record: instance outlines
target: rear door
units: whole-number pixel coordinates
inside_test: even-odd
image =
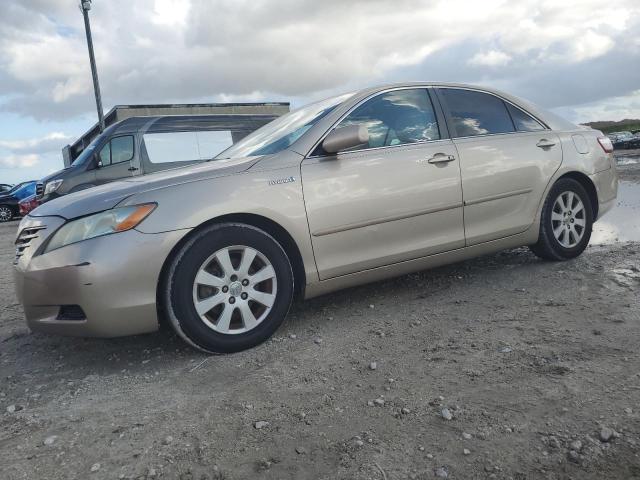
[[[95,184],[98,185],[111,182],[115,180],[131,176],[137,173],[138,169],[132,162],[134,161],[135,149],[134,145],[135,143],[133,135],[122,135],[120,136],[112,137],[109,142],[104,145],[98,154],[99,156],[100,166],[95,171]]]
[[[315,257],[321,280],[433,254],[465,246],[464,239],[460,174],[454,146],[443,128],[439,128],[438,117],[426,88],[396,89],[378,94],[359,105],[333,128],[351,125],[365,125],[369,132],[369,143],[337,154],[328,154],[319,147],[303,161],[301,174],[305,201]]]
[[[472,245],[523,232],[532,224],[548,181],[561,164],[562,152],[559,137],[530,115],[514,105],[490,93],[464,88],[439,88],[438,92],[459,157],[464,195],[464,220],[467,245]]]

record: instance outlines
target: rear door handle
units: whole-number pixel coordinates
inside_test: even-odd
[[[540,148],[549,148],[554,146],[555,144],[555,142],[550,141],[546,139],[541,139],[541,140],[537,142],[536,146]]]
[[[127,169],[129,170],[128,171],[134,172],[132,171],[136,171],[139,169],[136,167],[131,167]]]
[[[455,160],[455,156],[442,153],[437,153],[428,159],[428,163],[432,164],[447,163],[452,161]]]

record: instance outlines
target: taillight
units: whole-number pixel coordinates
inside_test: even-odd
[[[611,141],[608,137],[604,136],[605,137],[599,137],[597,138],[598,142],[604,151],[606,153],[610,153],[614,151],[614,149],[613,145]]]

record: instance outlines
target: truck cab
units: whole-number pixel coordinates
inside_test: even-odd
[[[130,117],[108,127],[89,144],[69,166],[42,179],[37,185],[37,196],[40,204],[58,197],[131,176],[147,174],[209,160],[248,134],[275,119],[278,115],[264,114],[245,114],[241,115],[177,115],[146,117]]]

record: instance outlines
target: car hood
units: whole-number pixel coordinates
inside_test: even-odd
[[[184,167],[166,170],[152,174],[131,177],[84,190],[57,198],[41,205],[29,213],[31,217],[57,216],[69,219],[103,211],[114,207],[131,195],[185,183],[235,174],[245,171],[259,161],[261,157],[250,157],[210,161]]]
[[[45,184],[51,181],[59,178],[63,178],[68,175],[70,171],[77,170],[80,168],[77,166],[70,165],[70,166],[54,172],[40,179],[41,183]]]

